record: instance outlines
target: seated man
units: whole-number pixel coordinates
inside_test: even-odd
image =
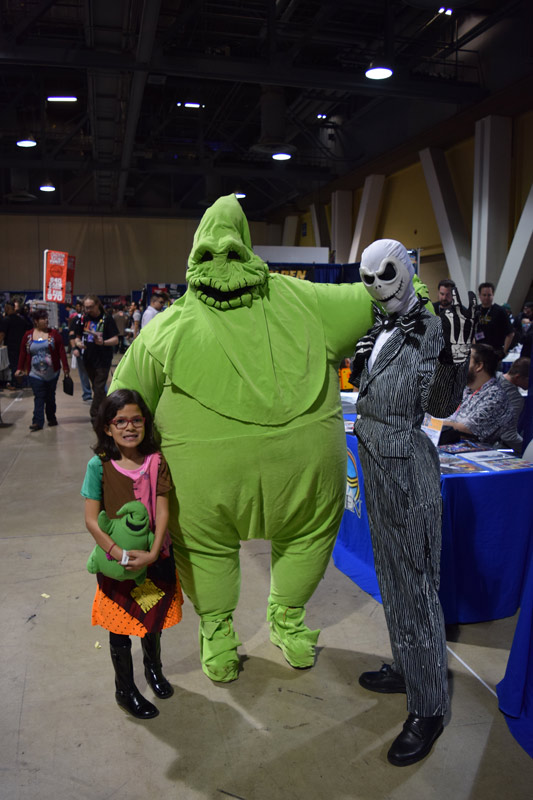
[[[530,358],[519,358],[513,362],[508,372],[504,374],[497,372],[496,378],[500,386],[504,391],[508,399],[513,415],[513,423],[507,430],[500,430],[500,443],[502,447],[508,448],[512,448],[515,455],[520,457],[522,453],[522,446],[523,442],[522,437],[517,429],[518,421],[524,405],[524,398],[518,389],[528,390],[529,382]]]
[[[471,349],[470,361],[466,386],[461,403],[452,416],[445,420],[445,426],[453,428],[463,435],[469,436],[493,446],[500,440],[500,431],[507,431],[513,424],[513,414],[506,395],[495,377],[499,357],[492,346],[484,344],[474,344]]]

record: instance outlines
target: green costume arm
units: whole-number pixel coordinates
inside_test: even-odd
[[[336,285],[332,284],[314,284],[319,303],[320,312],[324,329],[328,359],[337,362],[342,358],[351,354],[358,339],[366,333],[373,323],[372,300],[362,283]]]
[[[343,357],[351,354],[357,341],[367,332],[374,322],[372,310],[372,300],[362,283],[336,285],[330,284],[315,284],[316,293],[318,297],[328,351],[328,359],[338,361]],[[416,274],[413,278],[413,285],[418,296],[430,299],[427,287]],[[434,313],[433,307],[429,301],[425,308]]]
[[[430,313],[435,314],[434,308],[429,298],[429,294],[427,285],[420,280],[419,276],[415,274],[412,279],[413,285],[415,289],[416,294],[421,298],[426,298],[428,302],[425,305],[425,307]]]

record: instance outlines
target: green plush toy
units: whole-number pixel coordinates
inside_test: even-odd
[[[110,519],[105,511],[101,511],[98,517],[98,522],[100,529],[109,534],[119,547],[126,550],[134,549],[141,550],[150,550],[154,540],[154,534],[150,529],[148,513],[143,503],[136,501],[131,501],[122,506],[118,511],[118,518]],[[116,580],[134,580],[137,585],[142,584],[146,578],[147,568],[134,571],[129,571],[117,561],[107,559],[105,551],[96,544],[87,562],[87,568],[90,573],[94,574],[99,572]]]

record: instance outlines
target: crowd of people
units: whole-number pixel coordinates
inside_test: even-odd
[[[10,392],[30,386],[34,396],[34,409],[30,431],[35,432],[43,429],[46,420],[49,426],[57,426],[56,407],[56,389],[61,370],[65,376],[69,376],[71,367],[78,370],[83,401],[90,403],[90,417],[94,425],[98,410],[105,396],[113,357],[116,353],[123,354],[145,325],[169,303],[169,297],[164,291],[155,291],[143,315],[136,301],[105,309],[99,296],[91,294],[71,305],[66,305],[66,320],[61,330],[50,327],[48,310],[37,302],[33,309],[19,297],[5,302],[0,322],[0,346],[6,346],[7,361],[0,375],[0,388]],[[0,427],[9,427],[9,423],[4,423],[0,417]]]
[[[521,455],[523,442],[521,432],[522,427],[521,414],[525,400],[519,389],[528,391],[531,345],[533,334],[533,302],[526,302],[520,314],[514,317],[508,304],[500,305],[494,303],[494,284],[487,282],[479,284],[475,342],[471,349],[467,381],[461,402],[452,415],[445,419],[443,431],[456,430],[458,437],[476,440],[492,447],[511,449],[517,457]],[[437,312],[451,307],[454,282],[449,279],[442,279],[438,285],[438,300],[434,305]],[[519,355],[505,373],[502,367],[502,359],[506,359],[511,348]]]

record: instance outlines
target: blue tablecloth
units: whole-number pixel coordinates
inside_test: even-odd
[[[442,476],[443,518],[440,595],[446,623],[466,623],[486,621],[514,615],[518,609],[527,566],[530,545],[533,541],[533,516],[530,511],[533,494],[533,469],[516,471]],[[375,572],[368,522],[364,499],[364,486],[355,437],[348,434],[348,482],[351,510],[345,510],[333,554],[334,563],[341,571],[377,600],[381,600]]]
[[[496,687],[501,711],[505,714],[508,727],[515,738],[533,759],[533,557],[530,556],[528,569],[521,604],[521,608],[504,678]]]

